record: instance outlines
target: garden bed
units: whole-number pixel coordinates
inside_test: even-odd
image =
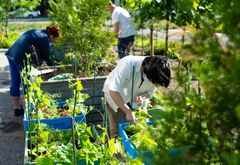
[[[72,123],[73,117],[69,116],[65,116],[65,117],[49,119],[40,119],[39,122],[42,123],[46,124],[51,127],[55,129],[59,129],[61,130],[68,129],[72,127]],[[32,124],[36,124],[38,120],[32,119],[29,121],[27,120],[27,116],[25,113],[23,121],[23,125],[24,131],[28,131],[29,130],[29,126],[31,127]],[[85,115],[78,115],[74,117],[75,122],[82,123],[82,122],[86,123],[86,120]]]
[[[130,140],[130,135],[125,131],[125,127],[131,124],[129,123],[120,123],[119,126],[119,135],[122,140],[122,144],[126,153],[133,159],[137,158],[135,157],[140,157],[145,159],[144,164],[148,165],[149,164],[153,164],[153,160],[154,154],[153,156],[153,151],[147,151],[141,152],[136,149]],[[154,124],[153,123],[152,121],[147,123],[150,125]]]
[[[134,130],[128,131],[127,132],[126,127],[132,125],[129,123],[120,123],[119,126],[119,135],[122,141],[122,144],[126,153],[133,159],[139,158],[145,165],[151,165],[156,164],[155,156],[158,155],[161,150],[156,142],[154,138],[156,138],[153,136],[152,138],[145,136],[145,133],[147,134],[147,132],[143,132],[139,138],[143,138],[141,139],[137,139],[140,144],[138,144],[139,150],[137,148],[131,140],[132,137],[135,136],[134,138],[136,141],[136,137],[135,134],[139,131]],[[191,146],[187,147],[178,147],[169,149],[164,155],[170,159],[174,159],[179,157],[183,157],[184,153],[193,147]],[[149,126],[155,127],[157,123],[158,122],[152,121],[145,123]],[[143,125],[137,128],[143,129],[141,127],[146,126],[146,125]],[[149,149],[144,149],[144,148],[148,148]]]
[[[91,111],[86,115],[87,123],[100,124],[103,120],[102,114],[103,115],[104,114],[104,110],[102,107],[101,103],[101,99],[104,95],[103,91],[102,91],[104,83],[107,77],[106,76],[102,76],[100,77],[94,77],[78,78],[77,80],[80,80],[82,84],[83,88],[81,92],[81,93],[90,95],[89,96],[83,103],[84,105],[88,106],[92,106],[95,108]],[[48,93],[52,95],[58,95],[54,98],[58,101],[64,101],[67,99],[71,98],[73,95],[73,91],[74,90],[69,87],[69,82],[67,79],[65,80],[45,81],[41,83],[41,89],[46,93]],[[75,81],[75,80],[72,80],[72,82]]]
[[[40,161],[37,164],[36,161],[36,155],[35,157],[32,153],[32,156],[31,154],[29,150],[30,150],[30,145],[29,141],[30,143],[28,136],[29,132],[27,130],[25,133],[25,141],[24,139],[25,143],[24,156],[24,165],[34,165],[38,164],[43,165],[49,164],[49,165],[51,164],[58,165],[56,164],[61,165],[68,165],[73,163],[62,162],[64,161],[59,162],[55,162],[54,159],[53,159],[46,157],[47,158]],[[86,160],[87,159],[80,159],[77,161],[77,165],[87,165]],[[95,161],[94,160],[94,165],[99,165],[100,163],[99,159]],[[37,149],[35,147],[37,146],[34,146],[33,149],[33,150]],[[72,155],[70,156],[73,156],[73,152]]]
[[[84,105],[100,105],[101,99],[102,96],[103,98],[103,91],[102,91],[104,83],[107,77],[105,76],[101,76],[103,77],[95,77],[79,78],[76,80],[80,80],[82,84],[83,88],[83,89],[81,92],[89,95],[90,97],[86,100],[84,101]],[[64,101],[67,99],[72,97],[73,93],[73,89],[69,88],[69,80],[65,80],[45,81],[41,83],[41,88],[43,91],[53,95],[54,94],[58,94],[58,96],[56,98],[57,101]]]
[[[81,165],[92,164],[96,165],[109,163],[114,162],[116,165],[117,159],[113,155],[116,149],[115,140],[113,139],[106,141],[106,132],[102,135],[98,134],[95,126],[89,126],[84,123],[81,124],[75,123],[74,128],[66,130],[55,130],[43,124],[39,124],[38,127],[32,128],[28,131],[25,132],[25,146],[24,161],[24,165],[35,165],[33,164],[42,165],[53,164],[70,165],[74,164]]]
[[[69,107],[66,106],[66,102],[65,101],[63,102],[58,102],[56,103],[57,107],[56,106],[57,111],[55,111],[59,114],[54,114],[59,116],[60,117],[50,118],[43,118],[39,119],[39,124],[40,123],[43,123],[48,125],[50,127],[56,129],[64,130],[65,129],[70,129],[72,126],[72,120],[74,119],[75,122],[80,123],[86,123],[86,118],[84,114],[78,114],[73,118],[69,112],[68,113]],[[34,118],[32,113],[35,111],[33,106],[30,106],[30,112],[28,106],[26,106],[26,112],[24,115],[23,121],[23,125],[24,131],[28,131],[29,130],[29,126],[34,125],[37,123],[38,123],[37,119],[33,119],[37,117],[35,115]],[[49,111],[47,107],[43,108],[45,109],[41,109],[42,113],[46,113]],[[28,118],[28,115],[30,115],[30,118]],[[84,108],[84,106],[82,105],[83,106],[82,108]],[[81,105],[76,105],[79,106]],[[54,105],[53,103],[52,105]],[[79,108],[81,109],[81,107]]]

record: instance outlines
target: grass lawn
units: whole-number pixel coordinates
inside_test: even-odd
[[[33,29],[46,29],[47,26],[51,24],[51,22],[47,21],[43,21],[41,22],[9,22],[9,24],[8,28],[9,32],[23,33],[23,32]]]

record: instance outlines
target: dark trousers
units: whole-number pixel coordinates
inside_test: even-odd
[[[118,55],[119,59],[120,59],[128,55],[129,55],[129,53],[134,41],[134,35],[124,38],[118,38],[118,45],[117,43],[118,49]]]

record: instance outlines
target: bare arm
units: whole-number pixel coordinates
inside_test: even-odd
[[[119,22],[116,22],[113,26],[114,30],[113,28],[115,36],[118,37],[119,32],[120,28],[120,26]]]
[[[126,115],[126,120],[131,122],[135,122],[136,118],[135,120],[135,115],[132,111],[127,104],[125,104],[121,96],[118,92],[113,91],[109,91],[109,94],[112,98],[115,103]]]
[[[129,113],[131,110],[128,106],[129,105],[125,104],[121,96],[118,92],[113,91],[109,91],[109,94],[112,98],[115,103],[120,109],[124,111],[125,114]]]

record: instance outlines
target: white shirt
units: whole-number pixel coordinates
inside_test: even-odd
[[[132,89],[132,85],[133,79],[134,81],[133,92],[133,99],[143,93],[148,92],[151,98],[153,94],[156,89],[156,87],[149,81],[147,82],[143,81],[142,83],[142,76],[141,69],[142,63],[145,57],[143,56],[127,56],[121,59],[120,59],[117,65],[114,70],[110,73],[106,80],[104,84],[103,90],[106,98],[109,104],[115,112],[117,112],[118,107],[112,99],[112,98],[109,94],[109,90],[113,91],[118,92],[121,96],[125,104],[126,103],[131,102]],[[134,80],[133,77],[133,67],[134,69]]]
[[[128,11],[125,9],[121,7],[117,6],[114,10],[112,14],[112,23],[114,24],[118,22],[119,22],[120,29],[118,38],[124,38],[130,36],[135,35],[135,29],[132,22],[131,17]]]

